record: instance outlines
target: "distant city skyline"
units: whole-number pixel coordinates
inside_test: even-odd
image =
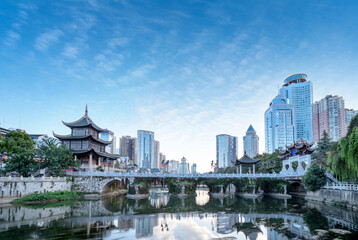
[[[253,125],[260,139],[260,154],[265,150],[264,114],[271,100],[276,96],[286,77],[299,72],[306,73],[313,84],[313,103],[329,95],[343,96],[347,109],[358,109],[357,85],[358,69],[358,30],[354,23],[358,22],[358,3],[354,1],[326,1],[317,3],[313,1],[211,1],[207,2],[185,1],[145,1],[141,2],[123,1],[111,2],[94,0],[86,2],[75,2],[43,1],[39,2],[17,1],[0,1],[0,25],[2,30],[0,36],[0,82],[2,91],[0,105],[0,127],[25,129],[29,133],[52,135],[52,131],[61,134],[67,134],[68,130],[61,122],[80,118],[87,103],[92,118],[97,124],[113,131],[118,140],[120,136],[137,136],[137,129],[148,129],[155,132],[156,139],[160,139],[160,151],[165,153],[167,159],[179,160],[184,155],[190,163],[196,163],[198,172],[211,171],[210,162],[216,159],[216,145],[215,136],[222,133],[238,136],[238,152],[243,153],[243,137],[249,125]]]

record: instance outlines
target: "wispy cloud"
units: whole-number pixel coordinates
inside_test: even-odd
[[[7,32],[7,36],[5,40],[4,39],[4,44],[5,44],[9,46],[13,46],[16,42],[17,41],[21,38],[21,35],[18,33],[11,30]]]
[[[35,48],[42,51],[47,50],[50,45],[57,43],[60,37],[65,34],[60,30],[58,29],[51,29],[53,30],[45,31],[47,32],[41,34],[40,36],[36,38],[35,43]]]
[[[69,58],[76,58],[79,52],[78,48],[74,46],[68,45],[66,45],[62,53],[65,56]]]

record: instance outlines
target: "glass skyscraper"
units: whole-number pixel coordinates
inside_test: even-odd
[[[137,163],[139,168],[143,168],[148,169],[152,168],[152,166],[154,158],[154,132],[142,130],[138,130],[137,133]]]
[[[216,159],[218,163],[218,167],[221,168],[225,168],[235,165],[232,163],[236,161],[238,152],[237,151],[237,137],[228,135],[226,134],[216,135],[216,151],[217,157]]]
[[[265,113],[265,153],[273,153],[276,149],[283,150],[287,147],[285,146],[293,144],[296,139],[296,130],[295,107],[293,104],[288,104],[288,99],[282,95],[278,95],[273,99]]]
[[[290,104],[293,104],[295,107],[296,116],[297,136],[297,140],[304,140],[312,143],[313,138],[312,133],[312,110],[311,106],[313,102],[313,95],[312,82],[307,81],[307,74],[296,74],[289,77],[284,80],[284,83],[280,90],[280,94],[288,99]]]
[[[259,152],[259,138],[256,134],[256,132],[254,128],[253,128],[251,124],[246,132],[246,136],[243,137],[244,149],[244,153],[245,153],[252,158],[256,156]]]

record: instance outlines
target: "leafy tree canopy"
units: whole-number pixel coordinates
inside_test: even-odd
[[[330,139],[326,131],[325,132],[324,130],[323,135],[319,142],[318,142],[316,151],[312,154],[312,158],[314,159],[317,164],[323,167],[326,167],[326,163],[328,154],[328,152],[332,150],[332,144]]]
[[[308,169],[306,173],[303,177],[302,180],[302,182],[307,189],[311,191],[316,191],[320,189],[321,187],[325,185],[326,181],[324,170],[321,169],[318,165],[314,163]]]
[[[35,142],[31,139],[30,135],[27,134],[23,132],[17,131],[10,131],[5,137],[4,143],[4,147],[7,149],[9,154],[16,153],[20,153],[20,152],[28,150],[29,151],[33,151],[35,146]]]
[[[354,128],[358,127],[358,115],[355,115],[357,116],[353,117],[348,128],[347,136],[351,134],[353,132]]]
[[[59,143],[56,139],[52,138],[47,138],[42,141],[42,142],[39,149],[39,156],[45,155],[45,160],[43,164],[41,161],[41,168],[43,168],[48,167],[49,169],[57,174],[61,173],[63,169],[75,167],[79,167],[79,160],[75,160],[73,157],[73,154],[71,150],[65,145]]]

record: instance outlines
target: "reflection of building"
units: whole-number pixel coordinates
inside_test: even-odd
[[[87,106],[86,107],[85,115],[77,121],[67,123],[66,121],[62,123],[71,129],[71,134],[67,135],[59,135],[54,133],[54,136],[60,140],[64,144],[73,151],[75,158],[79,158],[82,166],[87,166],[91,167],[93,166],[104,165],[104,161],[117,159],[117,156],[110,154],[105,153],[105,147],[112,142],[101,140],[99,137],[100,132],[106,131],[108,129],[103,129],[99,127],[90,119],[88,115]]]
[[[100,138],[103,140],[112,142],[107,146],[106,145],[105,151],[108,153],[112,154],[116,154],[116,137],[115,137],[113,132],[109,130],[107,130],[100,133]]]
[[[152,166],[154,155],[154,132],[142,130],[138,130],[137,133],[137,164],[139,168],[143,168],[148,169],[152,168]]]
[[[277,95],[271,102],[269,107],[265,113],[265,149],[266,153],[273,153],[277,149],[284,150],[286,146],[291,144],[295,141],[296,137],[296,127],[295,112],[295,108],[292,104],[288,104],[288,99],[281,95]]]
[[[158,217],[158,215],[155,215],[155,217],[151,216],[140,217],[136,218],[136,238],[141,238],[153,236],[153,228],[159,224]]]
[[[328,134],[329,138],[333,141],[337,141],[346,135],[346,129],[347,131],[346,122],[346,114],[343,97],[337,96],[327,95],[326,97],[312,104],[312,111],[313,133],[313,141],[318,142],[323,136],[324,131]]]
[[[137,145],[137,140],[135,137],[127,136],[122,136],[120,140],[120,155],[127,155],[130,160],[134,162],[132,163],[136,163]]]
[[[221,234],[228,234],[233,232],[234,231],[233,226],[237,220],[235,217],[235,215],[229,215],[225,213],[218,213],[217,216],[217,232]]]
[[[191,172],[192,174],[196,174],[197,172],[196,167],[197,169],[197,167],[196,163],[193,163],[191,168]]]
[[[283,85],[280,90],[280,94],[288,99],[289,99],[289,103],[295,106],[295,110],[297,127],[296,131],[297,139],[303,139],[310,142],[312,141],[312,110],[311,106],[313,102],[313,92],[312,85],[311,81],[307,81],[307,74],[296,74],[286,78]]]
[[[246,136],[243,137],[244,149],[244,153],[245,151],[247,155],[251,157],[255,157],[259,152],[259,138],[256,134],[256,132],[254,128],[253,128],[251,124],[246,132]]]
[[[216,151],[218,166],[220,168],[226,168],[232,166],[232,161],[235,161],[237,158],[237,137],[228,135],[226,134],[216,135]]]
[[[171,173],[177,173],[179,169],[179,161],[173,160],[169,160],[168,165],[168,169],[167,171]]]
[[[188,174],[190,173],[189,168],[189,163],[186,163],[186,158],[183,156],[179,165],[178,172],[180,174]]]

